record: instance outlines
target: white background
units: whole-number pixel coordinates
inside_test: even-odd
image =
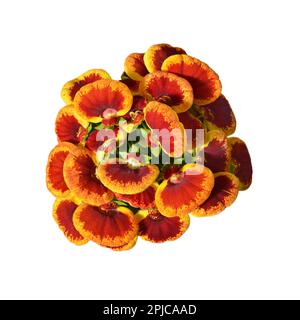
[[[0,298],[152,299],[269,298],[300,298],[300,259],[299,254],[300,234],[299,185],[299,56],[299,14],[298,1],[114,1],[2,1],[0,5],[0,91],[1,129],[0,178],[1,211],[0,228]],[[192,219],[189,231],[177,242],[157,245],[140,240],[132,251],[118,253],[90,244],[80,247],[70,244],[58,229],[51,216],[51,208],[54,199],[45,187],[45,169],[48,153],[55,144],[54,123],[57,112],[64,105],[60,99],[60,89],[64,82],[91,68],[105,68],[115,79],[121,74],[124,59],[130,52],[143,52],[152,44],[165,42],[182,47],[190,54],[204,60],[218,72],[223,84],[223,91],[232,104],[238,123],[236,134],[247,142],[253,160],[254,174],[253,185],[248,191],[241,193],[234,205],[215,218]]]

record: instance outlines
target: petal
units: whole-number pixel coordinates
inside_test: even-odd
[[[229,168],[230,152],[230,148],[228,144],[228,140],[225,133],[220,130],[211,130],[206,135],[206,141],[207,141],[205,146],[204,151],[205,166],[209,168],[212,172],[216,172],[227,171]]]
[[[134,194],[142,192],[154,183],[159,174],[159,170],[157,166],[153,165],[146,165],[138,164],[137,166],[133,166],[126,162],[117,159],[113,159],[110,161],[99,165],[96,172],[97,176],[106,187],[115,192],[122,194]]]
[[[191,214],[198,217],[215,215],[219,213],[229,206],[234,202],[237,197],[239,189],[239,180],[233,174],[226,172],[220,172],[215,175],[215,182],[214,187],[208,199],[195,210]]]
[[[244,141],[236,137],[232,137],[227,139],[231,149],[231,155],[230,172],[239,178],[240,183],[239,188],[241,190],[245,190],[249,188],[251,184],[252,180],[252,167],[251,158],[247,147]]]
[[[67,82],[63,87],[61,93],[62,98],[65,103],[70,105],[73,101],[75,96],[79,89],[88,84],[102,79],[110,79],[110,76],[105,70],[101,69],[91,69],[93,70],[89,70],[81,75],[77,78]]]
[[[186,131],[187,130],[191,130],[190,137],[191,137],[189,141],[189,139],[187,139],[186,151],[187,150],[195,149],[197,145],[197,135],[202,134],[197,130],[204,130],[204,128],[202,122],[192,114],[188,111],[181,113],[178,114],[178,116],[180,121],[183,125]],[[204,134],[204,131],[201,133]],[[187,136],[188,138],[188,134],[186,134]]]
[[[124,69],[126,74],[132,79],[136,81],[141,81],[146,74],[148,74],[148,71],[144,63],[144,54],[142,53],[133,53],[128,56],[127,57],[124,64]]]
[[[98,206],[109,202],[114,198],[113,193],[104,186],[97,178],[95,174],[96,169],[96,165],[94,160],[93,155],[90,151],[84,148],[78,148],[68,155],[65,161],[64,168],[64,177],[67,185],[74,195],[83,201],[89,204]]]
[[[218,76],[208,65],[201,61],[197,59],[187,55],[183,54],[178,54],[168,57],[163,63],[161,70],[169,72],[174,73],[188,80],[193,88],[194,96],[195,103],[199,105],[205,105],[214,101],[220,96],[221,92],[221,83]]]
[[[63,169],[64,163],[66,158],[70,152],[75,150],[76,146],[70,143],[66,142],[62,142],[57,145],[49,154],[47,166],[46,171],[46,180],[47,186],[49,190],[54,196],[59,197],[64,197],[68,195],[70,191],[65,181],[63,174]]]
[[[159,211],[162,214],[168,217],[178,215],[183,216],[194,210],[208,198],[213,187],[214,183],[214,177],[212,173],[209,169],[198,164],[186,164],[180,171],[171,175],[169,179],[164,180],[159,186],[156,192],[155,199],[156,205]]]
[[[101,151],[106,152],[104,153],[109,153],[116,149],[118,136],[116,132],[116,130],[110,129],[103,129],[99,130],[96,130],[92,131],[86,141],[85,145],[89,150],[94,152]]]
[[[189,227],[190,221],[189,215],[186,215],[183,217],[176,216],[172,217],[166,217],[161,214],[156,210],[141,210],[134,216],[138,222],[139,226],[139,234],[144,240],[149,241],[156,243],[159,243],[178,239],[187,229]]]
[[[150,73],[161,69],[162,64],[166,58],[175,54],[183,54],[186,52],[182,49],[177,47],[172,47],[171,45],[167,44],[156,44],[158,45],[153,45],[148,49],[144,55],[144,60],[146,67]]]
[[[182,124],[179,120],[177,113],[174,111],[167,105],[159,102],[154,101],[148,103],[144,110],[144,117],[147,124],[152,130],[159,130],[160,137],[159,138],[160,143],[164,151],[172,157],[176,157],[181,156],[184,150],[185,140],[186,139],[185,134],[184,128]]]
[[[130,90],[133,96],[139,94],[139,86],[140,82],[138,81],[132,80],[134,79],[129,78],[125,72],[123,72],[122,76],[121,74],[121,78],[120,82],[121,82],[127,86]]]
[[[91,151],[96,152],[97,152],[98,148],[105,142],[103,141],[97,141],[97,135],[99,131],[97,130],[93,130],[89,135],[89,136],[86,141],[85,146],[85,147]]]
[[[63,232],[67,239],[71,242],[77,245],[82,245],[87,243],[88,239],[84,238],[78,231],[75,227],[73,223],[73,215],[78,205],[70,198],[66,199],[62,198],[57,198],[54,204],[53,209],[53,217],[59,227]]]
[[[137,242],[138,236],[135,236],[133,240],[132,240],[126,244],[118,247],[108,247],[107,245],[107,248],[109,248],[113,250],[114,251],[126,251],[131,249],[135,246]]]
[[[140,84],[140,90],[141,94],[145,96],[149,100],[155,100],[166,104],[170,106],[174,111],[178,113],[183,112],[187,110],[192,106],[193,102],[193,90],[191,86],[188,81],[171,73],[164,72],[160,71],[157,71],[150,74],[146,75],[143,79]]]
[[[83,235],[90,240],[107,247],[118,247],[126,245],[136,237],[138,231],[138,227],[133,214],[128,208],[120,207],[105,209],[85,204],[81,204],[75,211],[73,219],[76,229]]]
[[[227,99],[222,95],[218,99],[211,103],[199,108],[200,113],[201,113],[204,120],[204,123],[208,129],[208,130],[219,129],[223,130],[228,136],[234,133],[236,128],[236,121],[235,116]]]
[[[147,100],[144,97],[140,95],[135,95],[133,98],[133,102],[132,106],[131,111],[143,111],[147,104]]]
[[[156,183],[150,186],[142,192],[141,193],[133,194],[127,195],[129,194],[123,194],[115,193],[116,198],[119,200],[125,201],[131,205],[133,207],[139,208],[141,209],[154,208],[155,206],[155,193],[158,186]]]
[[[118,118],[114,117],[110,117],[112,118],[103,118],[102,123],[105,126],[112,126],[116,125],[116,124],[118,120]]]
[[[82,136],[89,123],[85,121],[78,116],[74,108],[70,105],[71,106],[66,106],[61,109],[58,114],[56,119],[55,126],[55,131],[57,135],[58,141],[60,142],[64,141],[69,142],[76,144],[80,143],[83,137]]]
[[[180,165],[176,164],[171,164],[173,165],[168,165],[163,168],[163,178],[165,179],[169,179],[173,174],[178,173],[181,171],[182,167]]]
[[[99,80],[83,87],[78,91],[74,99],[74,107],[76,111],[82,118],[94,123],[100,122],[103,118],[110,117],[116,117],[124,115],[130,110],[133,99],[131,92],[127,86],[121,82],[113,80],[106,80]]]

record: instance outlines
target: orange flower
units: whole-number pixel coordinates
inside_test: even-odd
[[[182,124],[179,120],[178,115],[170,107],[165,104],[158,102],[153,102],[148,103],[144,110],[144,117],[147,124],[152,130],[159,130],[160,137],[159,138],[160,143],[164,151],[172,157],[176,157],[181,156],[184,151],[185,141],[186,138],[184,128]]]
[[[139,228],[139,235],[145,240],[150,241],[155,243],[159,243],[167,241],[175,240],[182,236],[184,232],[188,229],[190,222],[188,214],[183,217],[176,216],[172,217],[167,217],[160,214],[158,210],[154,209],[148,210],[140,210],[135,216],[136,221],[138,222]]]
[[[64,197],[70,194],[70,191],[65,181],[63,174],[63,169],[65,161],[70,152],[73,152],[76,148],[76,146],[70,143],[66,142],[62,142],[57,145],[50,153],[48,159],[46,171],[46,181],[48,189],[54,196],[59,197]]]
[[[237,197],[239,188],[239,181],[233,174],[226,172],[220,172],[215,175],[215,182],[214,187],[208,199],[203,203],[195,210],[191,212],[192,215],[198,217],[215,215],[219,213],[229,206],[234,202]]]
[[[76,202],[70,197],[68,198],[57,198],[54,204],[53,209],[53,217],[56,222],[68,240],[73,243],[77,245],[82,245],[88,243],[88,239],[84,238],[75,227],[73,223],[73,216],[75,211],[78,206]]]
[[[140,84],[140,90],[141,94],[145,96],[149,100],[155,100],[166,104],[170,106],[174,111],[178,113],[183,112],[187,110],[192,106],[193,102],[193,90],[191,86],[188,81],[171,73],[164,72],[160,71],[156,71],[144,77]]]
[[[56,119],[55,126],[55,131],[57,135],[58,142],[64,142],[62,141],[70,142],[76,144],[80,143],[85,135],[86,129],[88,126],[88,122],[80,118],[71,104],[62,108],[59,112]]]
[[[99,165],[96,172],[97,176],[106,187],[114,192],[130,195],[142,192],[152,185],[158,176],[159,170],[156,165],[144,165],[138,161],[130,162],[132,161],[124,161],[120,159],[111,159],[111,160]]]
[[[84,237],[100,245],[112,248],[119,248],[127,245],[134,240],[138,231],[138,227],[133,215],[132,211],[124,207],[118,207],[111,205],[101,207],[97,207],[85,204],[80,204],[74,213],[73,221],[76,228]]]
[[[169,57],[170,56],[177,54],[183,54],[186,52],[182,49],[177,47],[172,47],[171,45],[167,44],[159,44],[155,45],[152,45],[146,52],[144,56],[144,62],[149,72],[153,72],[161,69],[161,66],[165,59]]]
[[[164,215],[168,217],[174,216],[176,215],[183,216],[194,210],[208,198],[212,190],[214,183],[214,177],[212,173],[209,169],[198,164],[185,164],[179,171],[174,173],[160,184],[156,192],[155,199],[156,205],[159,211]]]
[[[61,96],[63,100],[66,104],[72,104],[75,96],[79,89],[88,84],[96,81],[102,79],[110,79],[110,76],[105,70],[101,69],[93,69],[87,71],[78,77],[72,80],[67,82],[63,87],[61,92]]]
[[[113,193],[104,186],[97,178],[95,173],[96,171],[96,164],[94,156],[90,151],[84,148],[79,148],[79,147],[71,153],[66,157],[63,169],[63,173],[65,180],[66,184],[74,195],[86,203],[97,206],[110,202],[114,198]]]
[[[103,118],[119,117],[126,114],[131,109],[133,98],[131,92],[127,86],[121,82],[113,80],[109,80],[100,80],[87,85],[81,88],[77,93],[74,99],[74,107],[79,116],[88,121],[94,123],[101,122]]]
[[[179,54],[168,57],[162,64],[161,70],[173,73],[182,77],[189,81],[193,88],[194,96],[194,100],[196,104],[201,105],[205,105],[210,103],[216,100],[220,96],[221,92],[221,83],[218,76],[208,65],[201,61],[197,59],[187,55],[183,54]]]
[[[148,72],[143,60],[144,54],[142,53],[131,53],[126,59],[124,63],[124,69],[126,74],[132,79],[136,81],[141,81],[143,78]]]

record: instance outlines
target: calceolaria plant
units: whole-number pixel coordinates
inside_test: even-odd
[[[55,126],[58,143],[50,153],[46,171],[47,188],[56,198],[53,208],[53,217],[68,240],[77,245],[83,245],[90,241],[115,251],[128,250],[136,244],[138,237],[156,243],[178,239],[189,228],[190,216],[201,217],[216,215],[232,204],[240,191],[249,188],[252,178],[252,168],[250,156],[245,142],[236,137],[231,137],[236,127],[236,119],[229,103],[223,94],[220,79],[216,72],[205,63],[189,55],[182,49],[166,44],[152,45],[145,53],[132,53],[125,59],[124,70],[120,80],[113,80],[105,70],[99,69],[90,70],[65,84],[62,89],[61,95],[65,105],[58,113]]]

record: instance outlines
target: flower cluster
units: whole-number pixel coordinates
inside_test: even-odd
[[[246,145],[240,138],[228,137],[235,132],[236,120],[229,103],[223,94],[220,80],[216,72],[205,63],[189,55],[182,49],[166,44],[152,45],[145,53],[132,53],[124,61],[124,71],[120,80],[113,80],[105,70],[93,69],[66,83],[62,89],[61,95],[65,105],[58,113],[54,127],[59,144],[49,154],[46,172],[47,187],[56,198],[53,208],[53,217],[64,234],[71,242],[80,245],[93,241],[100,245],[117,251],[130,249],[134,246],[139,236],[145,240],[157,243],[177,239],[189,228],[190,216],[203,217],[218,214],[234,202],[240,190],[245,190],[250,186],[252,178],[252,168],[250,156]]]

